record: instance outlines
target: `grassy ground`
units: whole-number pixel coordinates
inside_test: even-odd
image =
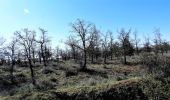
[[[41,64],[37,63],[35,67],[34,68],[37,86],[33,86],[31,83],[30,75],[30,71],[28,67],[21,67],[15,66],[14,77],[15,75],[15,84],[13,85],[10,83],[9,78],[9,66],[1,66],[0,69],[0,98],[3,100],[3,99],[8,100],[28,99],[32,100],[47,99],[54,99],[63,97],[67,97],[71,99],[76,99],[74,98],[81,99],[78,97],[82,97],[86,98],[86,97],[88,93],[91,93],[95,96],[92,98],[96,98],[101,96],[101,93],[105,94],[109,91],[115,92],[119,94],[118,90],[114,89],[124,88],[126,92],[129,91],[127,87],[131,87],[133,91],[133,85],[136,89],[138,83],[139,83],[143,76],[145,71],[142,67],[142,66],[134,64],[135,65],[127,65],[125,66],[120,63],[112,62],[110,60],[110,64],[88,64],[87,66],[88,70],[84,72],[79,71],[79,64],[75,64],[74,61],[69,60],[71,61],[61,62],[60,63],[54,62],[50,62],[45,72],[44,71]],[[105,98],[103,94],[101,98]]]

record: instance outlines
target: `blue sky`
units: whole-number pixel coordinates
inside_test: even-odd
[[[131,28],[133,30],[137,29],[140,38],[147,36],[153,37],[153,32],[155,27],[159,27],[164,39],[170,40],[170,0],[0,0],[0,35],[9,40],[12,35],[14,31],[19,30],[23,28],[28,28],[37,30],[40,26],[45,29],[48,30],[49,36],[53,42],[52,43],[54,47],[59,44],[61,40],[63,40],[71,34],[69,31],[71,30],[69,24],[69,23],[73,22],[78,18],[95,23],[98,28],[103,32],[109,30],[113,31],[115,39],[117,36],[117,29],[124,28],[126,29]]]

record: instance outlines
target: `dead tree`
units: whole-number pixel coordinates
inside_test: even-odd
[[[83,51],[83,57],[84,61],[81,69],[84,70],[86,69],[87,57],[87,51],[88,43],[90,35],[90,30],[92,25],[89,23],[84,21],[84,20],[76,19],[78,20],[74,23],[71,23],[72,31],[74,33],[76,33],[78,37],[78,42],[81,43],[75,46]]]
[[[104,36],[103,34],[102,45],[102,49],[104,60],[104,64],[106,64],[108,62],[106,61],[109,53],[109,44],[108,35],[108,31]]]
[[[155,49],[156,53],[155,51],[156,54],[159,53],[159,50],[163,56],[164,50],[163,44],[162,40],[160,30],[158,27],[156,30],[155,28],[154,34],[155,32],[155,37],[154,41],[155,45]]]
[[[162,44],[165,52],[168,53],[168,52],[170,48],[170,46],[169,41],[168,43],[165,39]]]
[[[58,47],[57,45],[54,52],[55,52],[54,55],[55,53],[55,58],[57,61],[58,63],[61,58],[59,45]]]
[[[20,67],[21,65],[21,58],[22,54],[20,50],[18,50],[17,55],[17,63]]]
[[[36,59],[35,57],[36,55],[36,41],[32,41],[34,42],[31,48],[32,50],[32,59],[35,66]],[[34,38],[35,38],[35,37],[34,36]]]
[[[32,63],[33,62],[32,53],[32,48],[34,44],[32,44],[36,42],[34,42],[35,40],[35,32],[33,31],[27,30],[29,29],[25,29],[22,31],[26,34],[23,35],[23,33],[22,35],[20,31],[16,31],[15,34],[18,38],[18,42],[22,45],[25,53],[25,55],[27,59],[31,73],[32,84],[35,85],[36,84],[34,72],[33,67],[34,67]]]
[[[45,29],[39,28],[41,32],[41,35],[40,40],[36,40],[37,44],[38,42],[40,46],[40,52],[41,56],[38,57],[41,57],[42,57],[44,66],[45,68],[47,65],[47,58],[46,60],[47,56],[46,58],[46,50],[47,52],[46,48],[47,50],[46,46],[49,41],[49,40],[46,34],[47,34],[47,31],[43,30]],[[40,59],[42,58],[38,58]],[[41,61],[42,60],[40,60],[40,61]]]
[[[45,59],[48,64],[50,60],[51,60],[52,56],[52,49],[48,43],[48,47],[46,44],[45,47]]]
[[[14,83],[14,78],[13,74],[15,62],[15,57],[16,49],[16,45],[18,40],[14,38],[10,43],[8,47],[7,48],[9,49],[10,53],[11,62],[10,75],[11,83]]]
[[[1,63],[0,64],[3,65],[5,61],[5,59],[3,57],[4,48],[3,45],[5,43],[5,39],[2,37],[0,37],[0,52],[1,58],[0,59]]]
[[[94,63],[94,58],[96,54],[97,56],[97,49],[99,46],[100,39],[99,41],[100,37],[99,34],[100,32],[96,27],[94,24],[93,27],[92,26],[90,35],[89,44],[88,51],[90,58],[91,56],[91,63]],[[97,57],[96,56],[96,58],[97,58]]]
[[[138,39],[137,32],[136,30],[133,34],[134,36],[134,41],[136,54],[139,55],[139,47],[140,39]]]
[[[143,48],[145,52],[150,53],[152,50],[151,46],[150,39],[149,37],[145,37],[144,47]]]
[[[110,54],[109,52],[110,56],[111,61],[113,58],[114,48],[114,44],[113,33],[110,31],[108,31],[109,35],[109,39],[110,37],[109,42],[109,50]]]
[[[71,49],[72,58],[75,60],[77,59],[77,46],[76,48],[77,44],[77,40],[75,40],[73,36],[69,36],[69,37],[65,44],[69,46]]]

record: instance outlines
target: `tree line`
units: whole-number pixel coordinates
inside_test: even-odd
[[[87,68],[87,63],[95,63],[102,62],[107,65],[109,59],[114,61],[114,58],[122,58],[123,64],[127,64],[127,56],[139,55],[144,52],[147,53],[154,53],[155,55],[167,53],[170,49],[170,45],[168,41],[162,39],[160,30],[155,28],[155,37],[153,41],[149,37],[145,37],[145,42],[141,45],[141,41],[138,37],[137,31],[133,31],[130,29],[126,30],[123,28],[117,31],[118,36],[115,40],[113,37],[113,32],[109,31],[103,33],[97,28],[95,24],[82,20],[78,19],[74,22],[70,26],[73,34],[69,36],[65,42],[65,48],[61,48],[57,47],[53,50],[50,44],[51,41],[48,35],[48,31],[42,28],[39,28],[40,37],[36,37],[36,31],[25,28],[24,30],[14,32],[13,38],[10,41],[7,46],[2,46],[6,41],[2,38],[0,41],[0,55],[1,53],[0,64],[5,66],[5,64],[10,66],[10,70],[11,82],[14,83],[14,76],[13,74],[14,70],[14,66],[17,65],[21,67],[24,66],[28,66],[30,70],[30,75],[32,80],[32,84],[36,84],[34,69],[36,63],[43,64],[42,70],[46,70],[50,61],[60,61],[60,59],[64,60],[68,60],[73,59],[75,62],[80,64],[80,70],[85,71]],[[131,35],[132,33],[133,37],[130,37]]]

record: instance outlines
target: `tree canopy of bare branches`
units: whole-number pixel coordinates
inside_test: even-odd
[[[38,59],[42,59],[40,58],[42,57],[44,65],[45,68],[47,65],[47,57],[48,53],[47,55],[48,52],[47,47],[47,43],[51,42],[50,41],[47,35],[47,31],[41,28],[39,28],[40,32],[41,32],[41,36],[39,40],[36,40],[36,41],[40,46],[40,53],[39,51],[40,55],[39,57],[41,57]]]
[[[87,48],[89,45],[88,40],[89,42],[90,36],[90,30],[92,26],[92,24],[83,20],[77,19],[76,22],[72,23],[71,24],[72,32],[77,34],[77,37],[79,44],[75,46],[83,51],[83,57],[84,61],[82,66],[82,70],[86,69],[87,57]]]
[[[15,34],[17,38],[18,36],[18,41],[22,46],[25,53],[25,55],[27,59],[31,73],[32,83],[33,84],[35,85],[36,84],[35,80],[34,76],[35,77],[33,68],[33,64],[32,51],[34,49],[32,49],[34,45],[35,41],[35,35],[36,37],[35,31],[27,30],[29,29],[24,29],[23,32],[24,33],[23,35],[21,31],[16,31]]]
[[[10,57],[12,62],[11,65],[10,72],[11,82],[14,83],[14,78],[13,74],[15,62],[16,54],[15,55],[16,51],[16,47],[17,43],[18,40],[14,37],[7,48],[9,49],[10,53]]]

